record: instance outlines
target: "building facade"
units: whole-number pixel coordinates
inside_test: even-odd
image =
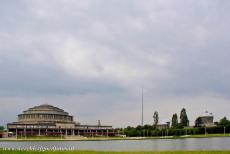
[[[157,123],[156,128],[160,130],[165,130],[170,128],[170,122],[166,122],[158,124]]]
[[[95,125],[80,125],[80,123],[76,123],[73,116],[69,115],[69,113],[64,111],[64,110],[54,106],[46,104],[36,106],[24,111],[23,113],[18,115],[18,119],[17,122],[8,123],[7,128],[8,132],[17,137],[18,135],[23,136],[60,136],[62,135],[67,136],[71,135],[72,136],[80,135],[81,136],[112,136],[115,134],[114,130],[112,126]]]
[[[215,126],[214,123],[214,118],[213,114],[208,112],[207,110],[203,115],[198,117],[195,122],[195,126],[198,127],[214,127]]]

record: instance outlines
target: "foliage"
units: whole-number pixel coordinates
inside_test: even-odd
[[[186,128],[171,128],[167,130],[162,130],[154,129],[153,126],[149,125],[147,125],[143,126],[131,127],[130,126],[124,129],[124,132],[127,136],[132,137],[139,137],[143,136],[148,137],[167,136],[174,136],[193,135],[204,135],[205,133],[205,129],[207,134],[223,134],[225,129],[225,133],[230,133],[230,126],[220,126],[204,128],[204,127]]]
[[[134,127],[129,126],[126,128],[124,130],[125,135],[130,137],[134,137],[147,136],[153,136],[153,135],[155,132],[156,131],[152,125],[143,125],[145,126],[138,125],[136,128]]]
[[[4,130],[4,126],[0,126],[0,131],[3,131]]]
[[[189,121],[186,112],[185,108],[181,109],[180,122],[182,123],[178,123],[178,117],[176,113],[172,115],[172,127],[168,129],[164,130],[160,130],[155,127],[151,125],[145,125],[143,126],[139,125],[135,127],[128,126],[128,127],[123,129],[124,134],[129,137],[139,137],[143,136],[148,137],[170,136],[176,136],[191,135],[195,135],[214,134],[219,134],[230,133],[230,121],[225,117],[221,119],[217,126],[204,128],[206,127],[202,126],[202,122],[201,118],[198,117],[195,122],[195,127],[193,128],[188,128]],[[155,118],[159,118],[157,112],[154,112]],[[157,120],[153,122],[157,122]]]
[[[157,111],[155,111],[153,116],[154,122],[154,124],[153,124],[156,129],[156,127],[159,121],[159,115]]]
[[[178,128],[179,124],[178,126],[178,118],[176,112],[174,115],[173,113],[172,120],[172,128]]]
[[[218,125],[223,126],[230,126],[230,121],[225,117],[221,119]]]
[[[184,107],[181,111],[180,118],[180,125],[183,127],[189,126],[189,121],[187,115],[186,110]]]

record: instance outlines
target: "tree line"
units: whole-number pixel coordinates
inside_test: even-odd
[[[178,118],[177,113],[175,113],[172,115],[171,126],[173,128],[179,128],[188,127],[189,125],[189,121],[186,111],[185,107],[184,109],[183,107],[180,113],[180,122],[178,122]],[[158,111],[155,111],[153,117],[154,121],[153,126],[156,128],[159,122],[159,115]]]
[[[182,109],[179,117],[176,112],[172,115],[171,122],[171,127],[170,127],[166,129],[158,129],[159,119],[159,115],[158,111],[155,111],[153,115],[153,124],[151,125],[147,124],[143,126],[139,125],[135,127],[129,126],[125,128],[116,129],[120,132],[122,131],[126,136],[133,137],[137,137],[144,136],[148,137],[153,136],[175,136],[188,135],[209,134],[213,134],[230,133],[230,120],[229,120],[225,117],[221,119],[220,120],[219,122],[215,122],[215,127],[210,127],[206,128],[205,126],[199,126],[189,127],[189,119],[187,115],[186,110],[187,109],[183,108]]]

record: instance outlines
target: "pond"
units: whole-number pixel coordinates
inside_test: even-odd
[[[109,151],[147,151],[182,150],[230,150],[230,137],[217,137],[213,138],[198,138],[176,139],[160,139],[138,140],[121,140],[99,141],[4,141],[0,142],[0,148],[32,148],[36,149],[43,148],[51,149],[55,147],[56,148],[69,148],[77,150],[86,150]]]

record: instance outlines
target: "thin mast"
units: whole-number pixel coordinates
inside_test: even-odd
[[[142,89],[142,115],[141,124],[143,127],[143,86]]]

